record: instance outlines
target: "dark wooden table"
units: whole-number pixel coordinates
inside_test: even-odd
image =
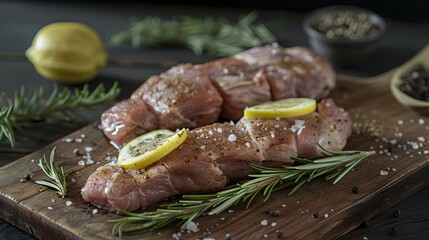
[[[110,34],[126,28],[130,16],[142,17],[148,15],[154,15],[169,18],[174,15],[187,15],[202,17],[207,15],[216,16],[225,16],[235,21],[239,15],[246,14],[255,9],[248,7],[233,8],[206,6],[142,4],[132,2],[112,4],[96,4],[41,2],[19,2],[0,2],[0,91],[11,93],[22,85],[29,87],[42,86],[49,92],[54,85],[36,73],[33,67],[22,55],[30,45],[34,36],[39,29],[47,24],[58,21],[78,21],[88,24],[97,30],[104,39]],[[429,239],[429,187],[427,187],[364,223],[357,229],[345,235],[340,239],[423,239]],[[366,62],[362,67],[353,69],[336,69],[338,72],[362,76],[376,75],[401,64],[416,53],[429,42],[429,21],[417,22],[412,23],[386,18],[388,29],[373,57]],[[66,127],[59,123],[48,125],[44,123],[34,123],[26,135],[19,137],[17,148],[12,149],[6,144],[0,144],[0,166],[5,165],[54,141],[84,126],[84,124]],[[278,38],[279,43],[284,46],[306,45],[306,38],[301,26],[302,20],[307,12],[299,12],[288,9],[272,8],[257,9],[260,19],[267,22],[276,21],[277,26],[273,31]],[[145,80],[150,76],[165,71],[167,67],[145,66],[126,66],[108,65],[91,85],[102,82],[109,86],[115,81],[118,81],[122,90],[120,98],[125,98]],[[204,62],[215,58],[206,55],[196,56],[189,50],[173,47],[134,50],[129,47],[107,48],[110,59],[145,60],[155,61],[166,60],[197,63]],[[0,239],[34,239],[30,235],[0,219]],[[101,110],[89,115],[87,123],[97,120]],[[402,213],[397,218],[394,214],[398,210]]]

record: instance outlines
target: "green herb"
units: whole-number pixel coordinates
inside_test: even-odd
[[[99,104],[109,102],[113,102],[120,90],[116,82],[108,92],[104,86],[100,83],[91,93],[87,84],[81,90],[77,88],[73,91],[68,88],[59,91],[56,84],[50,96],[47,100],[43,100],[43,88],[35,88],[31,97],[27,97],[27,91],[23,85],[20,90],[15,92],[13,99],[9,97],[3,92],[2,94],[8,103],[8,106],[3,106],[0,110],[0,142],[7,138],[13,148],[15,145],[15,130],[22,130],[21,123],[27,121],[40,121],[47,118],[58,117],[67,121],[73,120],[75,115],[74,112],[80,108],[87,108]]]
[[[363,159],[374,154],[374,151],[350,151],[334,152],[326,150],[321,147],[323,155],[320,157],[312,159],[294,158],[298,165],[292,166],[285,166],[281,168],[270,168],[257,165],[250,165],[251,168],[259,171],[259,173],[249,175],[251,179],[235,185],[228,187],[223,190],[213,194],[197,195],[185,195],[177,203],[162,205],[156,210],[151,212],[135,213],[120,211],[124,218],[109,221],[116,223],[111,232],[120,236],[124,233],[146,230],[156,230],[172,223],[178,221],[181,229],[185,228],[187,224],[205,213],[209,215],[215,215],[242,201],[247,203],[247,209],[254,198],[261,192],[264,197],[264,201],[268,200],[272,192],[278,191],[287,187],[293,187],[289,194],[291,195],[306,183],[319,176],[325,176],[326,181],[334,179],[333,183],[335,184]],[[131,224],[138,224],[135,226],[127,226]]]
[[[264,24],[255,23],[257,16],[256,12],[252,12],[247,15],[240,18],[236,24],[233,24],[224,18],[215,19],[211,17],[207,17],[203,19],[186,16],[181,17],[179,20],[167,20],[152,16],[148,16],[142,19],[130,18],[129,28],[112,36],[109,42],[115,46],[131,43],[132,47],[137,48],[144,46],[156,46],[166,44],[170,44],[181,45],[191,49],[198,55],[205,51],[210,55],[221,56],[229,56],[249,48],[274,42],[277,40]]]
[[[64,197],[66,195],[67,191],[67,178],[72,172],[73,171],[69,171],[65,172],[63,168],[60,166],[54,163],[55,151],[56,148],[54,147],[51,152],[49,159],[49,162],[44,154],[43,159],[44,160],[40,159],[38,164],[46,175],[50,178],[49,179],[45,179],[41,181],[35,181],[35,183],[56,189],[60,195],[60,196]]]

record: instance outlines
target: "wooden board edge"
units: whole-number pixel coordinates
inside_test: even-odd
[[[78,240],[82,239],[76,235],[66,229],[63,228],[57,224],[52,224],[52,222],[40,215],[35,214],[31,209],[29,209],[21,204],[15,202],[8,198],[4,196],[0,195],[0,218],[1,218],[28,233],[34,236],[39,239],[59,239]]]
[[[417,192],[427,186],[429,186],[429,181],[422,181],[422,179],[426,179],[429,174],[429,164],[426,164],[423,168],[419,169],[414,172],[399,179],[394,183],[369,194],[368,199],[362,201],[350,208],[343,211],[335,216],[330,216],[337,218],[342,221],[333,221],[339,224],[332,224],[332,222],[327,226],[322,227],[314,225],[312,228],[317,229],[326,229],[325,232],[306,231],[305,233],[316,233],[312,236],[307,234],[297,236],[293,239],[336,239],[359,227],[364,221],[367,221],[373,218],[382,212],[394,206],[409,196]],[[369,208],[365,211],[362,211],[361,205],[369,206],[373,206],[376,208]],[[344,219],[354,219],[346,222]],[[415,182],[417,184],[410,185]],[[343,213],[346,217],[342,217]],[[344,231],[345,227],[348,230]],[[353,225],[349,223],[354,222]]]

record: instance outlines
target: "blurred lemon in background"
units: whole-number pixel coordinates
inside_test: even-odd
[[[34,38],[31,46],[26,52],[27,58],[31,61],[38,73],[48,79],[70,84],[77,84],[88,81],[95,77],[100,69],[106,65],[107,61],[107,55],[103,47],[102,41],[96,32],[90,27],[84,24],[72,22],[57,22],[46,26],[39,30]]]

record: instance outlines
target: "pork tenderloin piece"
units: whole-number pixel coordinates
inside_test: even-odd
[[[303,116],[283,119],[241,119],[237,124],[229,123],[216,123],[189,131],[187,139],[182,145],[166,156],[149,167],[138,171],[124,170],[119,165],[109,164],[101,167],[91,174],[81,192],[84,200],[105,209],[131,211],[157,203],[177,194],[204,193],[216,191],[222,188],[230,181],[246,178],[251,171],[247,164],[260,164],[266,166],[280,166],[294,163],[290,157],[314,157],[320,155],[320,150],[317,146],[317,142],[329,150],[338,151],[343,149],[351,132],[351,121],[347,112],[338,106],[330,99],[326,99],[319,102],[317,111]]]
[[[172,130],[183,127],[192,128],[203,126],[218,121],[219,113],[222,119],[237,120],[242,116],[244,108],[267,101],[295,97],[309,97],[319,99],[326,97],[335,86],[335,74],[329,63],[318,56],[311,49],[300,47],[284,48],[276,44],[254,48],[235,55],[229,58],[225,58],[200,65],[183,64],[172,68],[166,72],[156,76],[152,76],[133,93],[131,98],[139,103],[141,113],[136,113],[134,102],[127,101],[119,103],[119,107],[115,106],[107,110],[102,116],[103,128],[107,137],[118,145],[122,145],[132,139],[137,133],[143,133],[158,128],[168,128]],[[140,127],[132,118],[127,116],[126,111],[132,114],[138,114],[145,125]],[[147,123],[151,122],[155,114],[157,123],[150,129]],[[140,102],[145,103],[145,107],[141,107]],[[146,115],[148,119],[143,119]]]

